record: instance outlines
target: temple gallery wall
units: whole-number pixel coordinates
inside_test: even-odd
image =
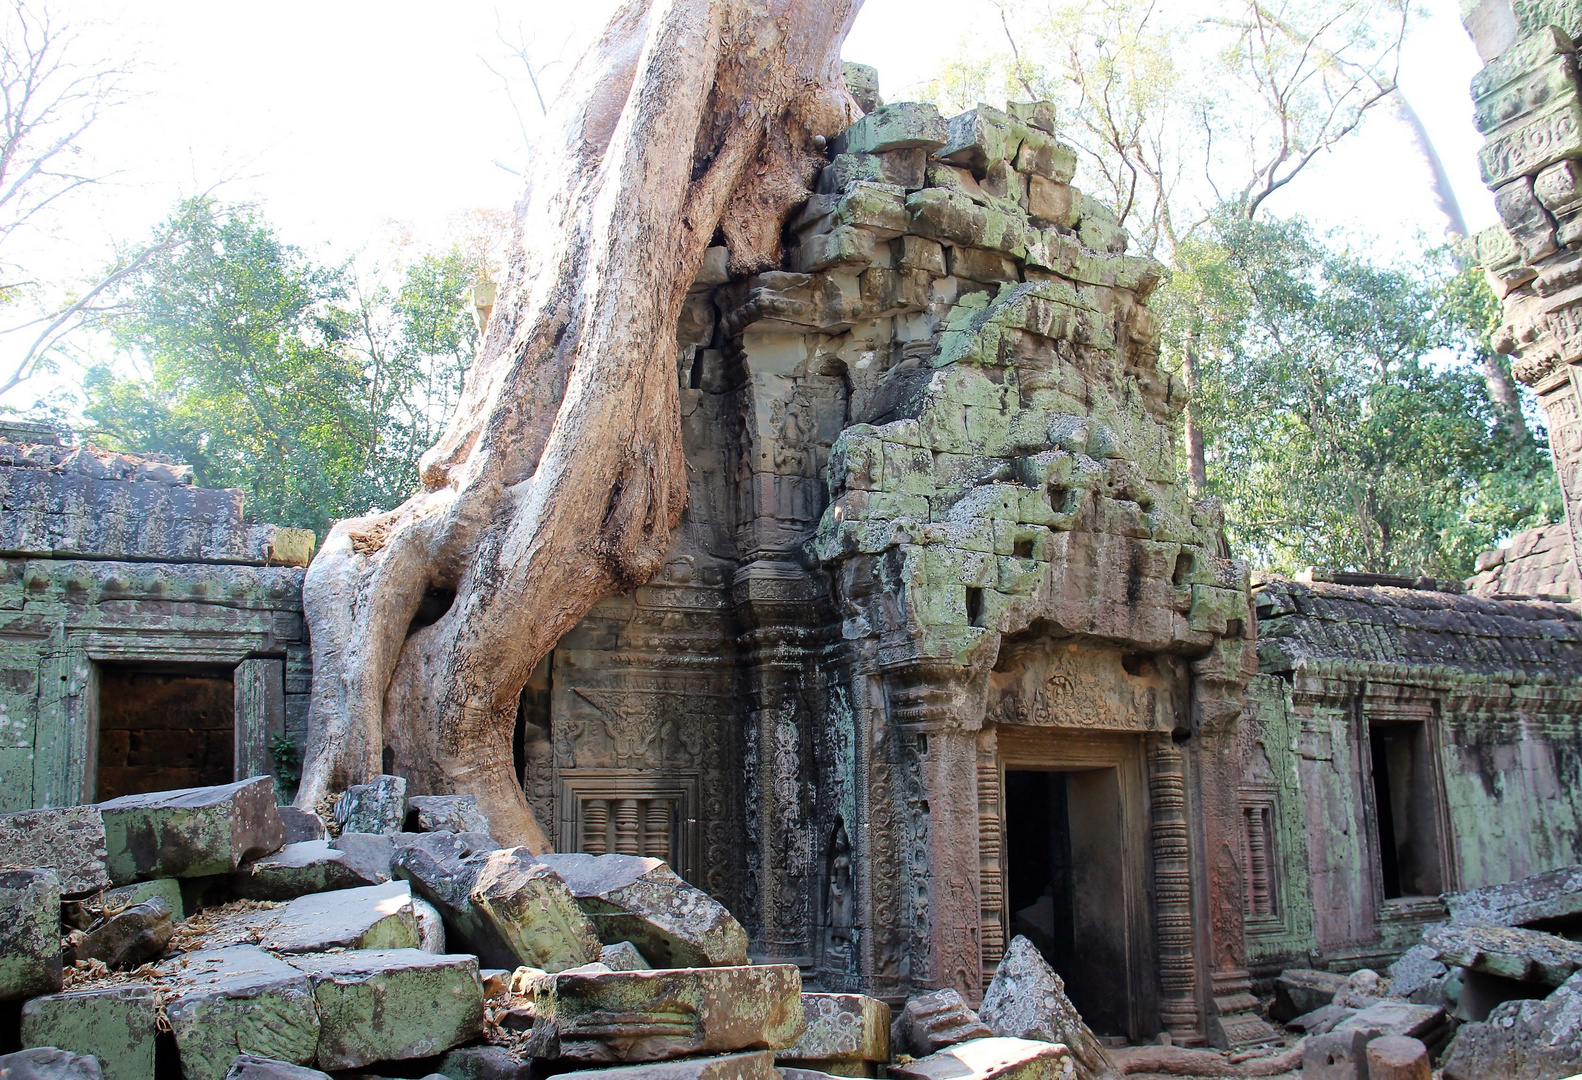
[[[724,248],[712,249],[678,326],[676,364],[691,489],[684,521],[655,579],[597,607],[540,666],[522,697],[515,758],[530,805],[560,851],[655,855],[723,902],[747,928],[753,957],[800,967],[808,986],[892,1000],[944,986],[977,1001],[1014,936],[1026,936],[1066,978],[1075,1005],[1098,1034],[1246,1046],[1272,1036],[1253,988],[1287,965],[1348,970],[1390,961],[1445,914],[1439,896],[1582,861],[1582,618],[1572,529],[1565,524],[1517,537],[1468,583],[1313,572],[1298,581],[1253,575],[1228,546],[1218,505],[1191,499],[1176,454],[1184,388],[1162,367],[1150,297],[1163,268],[1132,255],[1111,211],[1072,185],[1076,162],[1045,105],[984,106],[947,120],[927,104],[881,104],[853,70],[863,118],[833,142],[816,192],[795,218],[783,269],[732,280]],[[237,493],[196,488],[178,463],[63,445],[50,432],[8,428],[0,448],[0,809],[52,806],[274,773],[284,794],[311,678],[299,595],[312,535],[245,523]],[[1479,239],[1479,255],[1505,290],[1512,348],[1547,409],[1568,503],[1581,439],[1570,227],[1582,144],[1569,15],[1533,5],[1511,21],[1474,91],[1490,135],[1484,168],[1509,228]],[[1571,124],[1539,153],[1532,126]]]

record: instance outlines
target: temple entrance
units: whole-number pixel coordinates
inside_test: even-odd
[[[231,783],[234,769],[235,705],[232,672],[228,668],[203,665],[169,664],[148,665],[101,664],[98,671],[99,717],[96,799],[103,800],[130,794]]]
[[[1118,768],[1059,769],[1061,768],[1008,768],[1004,775],[1008,933],[1029,937],[1065,981],[1069,998],[1097,1034],[1126,1035],[1131,1025],[1128,941],[1127,852]]]
[[[1420,721],[1372,722],[1368,726],[1371,773],[1374,791],[1374,821],[1378,841],[1380,877],[1384,899],[1439,895],[1446,887],[1438,799],[1440,787],[1428,724]]]

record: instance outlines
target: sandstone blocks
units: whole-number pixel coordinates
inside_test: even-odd
[[[0,1001],[12,1001],[60,990],[62,959],[60,940],[61,898],[59,880],[52,870],[31,869],[0,871]]]
[[[0,869],[21,868],[51,869],[57,874],[63,896],[75,896],[103,889],[111,885],[106,864],[106,838],[103,818],[97,806],[86,805],[51,809],[29,810],[0,816]]]
[[[300,1065],[311,1064],[317,1051],[320,1025],[308,976],[258,948],[244,945],[189,953],[164,965],[173,992],[165,1010],[181,1057],[184,1080],[222,1080],[238,1052]]]
[[[285,831],[276,807],[273,778],[257,777],[228,785],[125,796],[98,805],[104,820],[110,879],[118,885],[154,877],[194,877],[232,872],[244,861],[274,852],[285,844]]]
[[[105,1080],[153,1080],[155,1063],[156,1009],[154,990],[147,985],[130,985],[111,988],[72,992],[36,998],[23,1005],[21,1035],[25,1047],[54,1047],[77,1054],[90,1055],[97,1060]]]

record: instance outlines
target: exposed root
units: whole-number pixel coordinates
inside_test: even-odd
[[[1117,1067],[1124,1075],[1146,1074],[1182,1077],[1200,1077],[1209,1080],[1248,1077],[1273,1077],[1301,1070],[1303,1042],[1273,1055],[1240,1060],[1212,1050],[1157,1046],[1129,1047],[1110,1050],[1109,1054]]]

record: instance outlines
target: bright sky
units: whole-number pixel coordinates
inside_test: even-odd
[[[379,247],[400,225],[424,239],[438,238],[456,215],[477,207],[507,209],[517,196],[518,179],[499,165],[519,165],[525,152],[520,123],[502,82],[484,61],[515,78],[517,102],[529,119],[537,106],[502,38],[529,41],[540,62],[562,56],[568,61],[613,5],[612,0],[491,2],[460,0],[443,5],[410,0],[276,0],[268,5],[189,0],[56,0],[52,10],[81,29],[85,49],[118,60],[136,58],[127,84],[138,97],[106,116],[91,134],[89,148],[98,164],[117,171],[115,182],[68,205],[37,249],[38,273],[57,278],[90,273],[103,263],[112,243],[144,237],[181,196],[213,188],[225,199],[256,201],[290,240],[327,259]],[[1344,149],[1324,160],[1269,204],[1274,213],[1301,212],[1385,252],[1400,250],[1414,233],[1440,237],[1425,169],[1410,151],[1399,123],[1382,111]],[[1468,223],[1475,230],[1494,222],[1492,203],[1477,177],[1467,84],[1479,65],[1451,0],[1432,0],[1408,42],[1401,81],[1449,168]],[[878,66],[886,99],[903,100],[963,46],[976,28],[997,28],[989,0],[868,0],[845,49],[846,58]]]

